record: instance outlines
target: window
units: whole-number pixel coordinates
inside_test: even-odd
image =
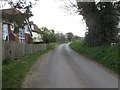
[[[19,43],[25,43],[25,39],[19,39]]]
[[[24,30],[20,30],[19,33],[19,42],[21,43],[25,43],[25,35]]]
[[[9,37],[8,28],[8,24],[3,24],[3,40],[5,41],[9,41]]]

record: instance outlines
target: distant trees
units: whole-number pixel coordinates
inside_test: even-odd
[[[67,38],[70,42],[71,41],[74,39],[74,36],[72,32],[67,32],[69,33],[66,33]]]
[[[62,33],[56,33],[55,35],[56,39],[56,43],[57,42],[63,43],[67,41],[67,40],[66,36]]]
[[[76,40],[80,40],[82,37],[75,35],[74,38]]]
[[[41,28],[40,29],[40,33],[42,37],[43,42],[45,43],[49,43],[53,42],[62,43],[68,42],[73,40],[75,39],[79,40],[77,39],[82,39],[80,37],[76,35],[74,36],[72,32],[67,32],[69,33],[64,34],[61,32],[55,33],[54,29],[48,29],[47,27],[43,27]]]

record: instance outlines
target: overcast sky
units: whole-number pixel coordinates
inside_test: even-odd
[[[77,35],[83,37],[85,33],[86,29],[85,24],[83,21],[83,20],[82,16],[75,13],[74,12],[76,8],[74,8],[69,11],[68,11],[65,9],[63,9],[64,5],[69,5],[69,0],[62,0],[66,2],[63,2],[59,0],[38,0],[35,6],[33,6],[32,11],[34,15],[30,20],[34,21],[34,23],[38,25],[39,28],[43,27],[47,27],[49,29],[53,29],[57,32],[61,32],[65,34],[65,33],[69,32],[73,32],[74,35]],[[74,3],[76,3],[76,1],[74,0],[71,1]],[[8,7],[6,3],[5,5],[5,8]],[[73,12],[73,14],[71,15],[68,13]],[[31,1],[33,0],[29,0]],[[63,8],[60,8],[61,7]]]
[[[48,0],[39,0],[35,6],[34,6],[32,10],[34,15],[31,19],[31,20],[35,21],[33,22],[39,26],[37,27],[46,27],[50,29],[53,29],[58,32],[63,32],[64,34],[68,32],[73,32],[74,35],[77,35],[83,37],[85,33],[86,28],[84,22],[83,24],[82,16],[75,14],[69,15],[68,12],[67,14],[63,8],[59,8],[63,6],[64,6],[62,1]]]

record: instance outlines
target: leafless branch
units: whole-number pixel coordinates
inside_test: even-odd
[[[78,6],[73,3],[69,0],[69,1],[72,6],[77,8],[78,10]]]

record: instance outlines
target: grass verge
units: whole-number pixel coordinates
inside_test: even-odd
[[[49,51],[50,50],[45,50],[43,51],[34,53],[27,55],[24,57],[20,59],[16,60],[9,60],[11,59],[5,60],[4,64],[3,62],[2,71],[2,88],[5,90],[7,90],[7,88],[20,88],[23,80],[26,75],[29,71],[32,66],[37,60],[40,56]]]
[[[70,45],[70,47],[81,54],[82,54],[87,57],[91,59],[95,60],[100,63],[102,64],[113,71],[117,73],[120,73],[120,67],[119,69],[120,61],[120,60],[118,56],[120,56],[120,55],[117,54],[120,54],[118,50],[120,50],[120,44],[112,45],[114,46],[106,45],[94,47],[87,47],[84,43],[84,41],[73,41]]]

